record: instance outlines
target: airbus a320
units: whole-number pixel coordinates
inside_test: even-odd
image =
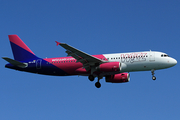
[[[157,80],[156,79],[154,71],[156,70],[168,68],[173,66],[177,64],[177,61],[173,58],[168,56],[166,53],[154,51],[135,52],[129,53],[117,53],[111,54],[91,55],[86,53],[71,46],[67,44],[58,42],[56,41],[57,45],[59,45],[65,49],[68,57],[47,58],[43,58],[37,57],[21,39],[16,35],[8,35],[13,53],[14,59],[6,57],[1,57],[9,63],[4,66],[7,68],[33,73],[36,73],[45,75],[62,76],[79,75],[84,76],[88,76],[89,81],[94,81],[95,78],[97,78],[97,82],[95,84],[96,87],[99,88],[101,87],[100,81],[104,76],[106,82],[115,83],[124,83],[130,81],[130,77],[129,72],[138,71],[151,71],[153,80]]]

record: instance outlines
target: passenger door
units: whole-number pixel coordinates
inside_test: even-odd
[[[36,67],[37,69],[41,69],[41,65],[42,59],[38,59],[36,62]]]
[[[155,52],[150,51],[149,56],[149,61],[151,62],[155,61]]]

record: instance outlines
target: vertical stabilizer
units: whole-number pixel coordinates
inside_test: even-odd
[[[38,59],[38,58],[29,48],[17,35],[8,35],[10,42],[12,50],[14,57],[15,60],[20,61],[25,61]]]

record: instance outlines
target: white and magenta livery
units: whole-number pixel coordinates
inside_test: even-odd
[[[56,41],[57,45],[59,45],[65,49],[67,54],[70,57],[47,58],[40,58],[35,55],[20,38],[16,35],[8,35],[13,52],[14,60],[6,57],[2,58],[10,63],[6,64],[5,67],[22,71],[47,75],[62,76],[77,75],[88,76],[89,80],[93,81],[96,76],[98,80],[95,84],[96,87],[99,88],[101,87],[99,80],[105,77],[106,82],[117,83],[129,82],[130,79],[129,72],[138,71],[152,71],[152,79],[155,80],[154,71],[156,70],[168,68],[173,66],[177,64],[177,61],[166,54],[161,52],[149,51],[140,52],[124,53],[109,54],[95,55],[90,55],[79,50],[71,46],[64,43],[60,43]]]

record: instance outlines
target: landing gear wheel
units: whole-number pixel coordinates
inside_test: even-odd
[[[151,78],[154,80],[156,80],[156,77],[154,76]]]
[[[100,88],[101,86],[100,82],[96,82],[95,85],[97,88]]]
[[[93,75],[89,75],[88,79],[91,81],[95,81],[94,80],[95,77]]]
[[[155,75],[154,71],[156,70],[152,69],[151,71],[152,75],[152,79],[155,80],[156,80],[156,76],[155,78],[154,73]]]

